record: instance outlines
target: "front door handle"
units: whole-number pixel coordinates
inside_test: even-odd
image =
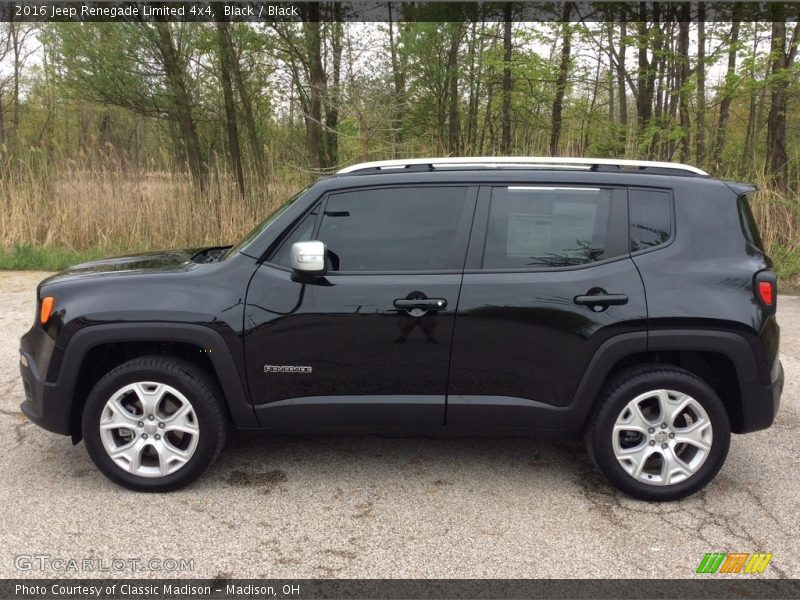
[[[628,296],[624,294],[607,293],[603,288],[592,288],[587,294],[575,296],[574,303],[578,305],[587,306],[595,312],[600,312],[605,310],[612,305],[623,305],[628,303]]]
[[[411,310],[415,309],[428,310],[441,310],[447,308],[447,300],[443,298],[408,299],[404,298],[402,299],[395,299],[393,303],[395,308],[403,310]]]

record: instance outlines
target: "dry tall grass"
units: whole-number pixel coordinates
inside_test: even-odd
[[[800,258],[800,201],[765,187],[753,197],[752,209],[766,247],[782,247],[789,251],[794,251]]]
[[[782,289],[800,293],[800,199],[796,195],[778,192],[762,182],[759,191],[753,197],[751,206],[766,250],[775,263]]]
[[[0,202],[4,203],[0,216],[0,252],[17,246],[52,247],[81,251],[91,250],[107,254],[152,249],[186,247],[234,243],[275,208],[309,182],[310,176],[300,170],[280,173],[273,165],[271,178],[265,182],[250,178],[246,197],[241,198],[229,171],[213,168],[203,192],[185,175],[176,170],[143,170],[133,167],[111,149],[75,160],[33,150],[22,159],[0,154]],[[800,281],[800,203],[797,198],[771,190],[762,183],[762,190],[755,197],[752,207],[768,251],[775,261],[783,282]]]
[[[200,191],[187,175],[168,171],[144,171],[133,168],[112,156],[91,156],[77,160],[63,159],[50,160],[44,154],[32,153],[25,160],[0,160],[0,202],[4,203],[0,216],[0,248],[7,249],[15,245],[53,246],[79,250],[94,249],[120,251],[197,246],[234,243],[268,214],[307,183],[303,174],[264,181],[251,180],[245,198],[239,194],[235,181],[226,170],[212,169],[205,189]]]

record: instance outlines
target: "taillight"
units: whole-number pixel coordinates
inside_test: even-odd
[[[49,320],[52,314],[55,304],[55,300],[53,296],[48,296],[43,298],[41,302],[40,315],[40,322],[42,325],[46,324]]]
[[[775,273],[770,270],[765,270],[757,273],[754,278],[754,293],[757,299],[764,309],[766,309],[770,314],[774,314],[776,309],[777,293],[777,279]]]
[[[758,283],[758,291],[759,297],[764,304],[768,306],[772,305],[774,301],[774,285],[770,282],[766,281],[762,281]]]

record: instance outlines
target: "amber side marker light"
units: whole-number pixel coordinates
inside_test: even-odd
[[[51,296],[47,296],[42,299],[40,313],[40,322],[42,325],[46,324],[49,320],[52,314],[54,308],[55,302],[55,298]]]

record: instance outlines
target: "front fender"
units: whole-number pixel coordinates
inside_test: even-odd
[[[253,409],[230,349],[219,333],[202,325],[167,323],[120,323],[89,326],[76,332],[70,339],[64,352],[56,381],[48,384],[47,395],[58,395],[60,403],[68,403],[71,408],[83,363],[91,349],[101,345],[137,342],[174,342],[192,344],[206,351],[221,387],[234,424],[238,427],[246,428],[258,426]]]

